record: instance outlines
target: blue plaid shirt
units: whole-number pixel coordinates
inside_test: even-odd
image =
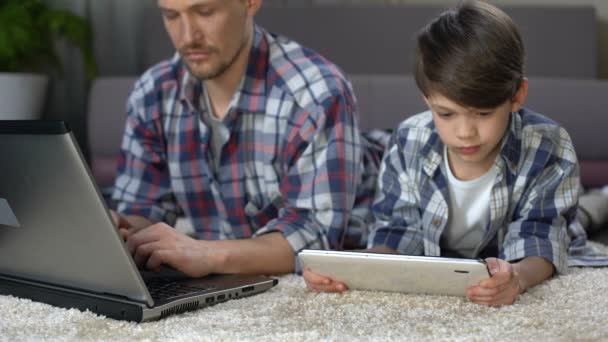
[[[320,249],[365,246],[375,178],[363,175],[362,147],[356,116],[356,105],[351,86],[338,68],[316,53],[282,37],[276,36],[256,26],[246,74],[223,123],[230,133],[228,141],[224,144],[216,170],[210,146],[210,130],[201,119],[206,110],[202,83],[187,72],[179,55],[150,69],[136,83],[128,101],[128,113],[113,198],[118,202],[118,211],[123,214],[140,216],[173,224],[180,209],[190,220],[199,239],[241,239],[273,232],[281,232],[296,252],[308,247]]]
[[[608,265],[608,258],[597,254],[586,242],[586,233],[576,218],[579,189],[579,178],[577,158],[569,136],[565,130],[544,116],[523,109],[511,115],[509,128],[502,141],[501,152],[492,166],[499,171],[492,188],[490,198],[490,218],[484,237],[478,244],[475,255],[483,258],[493,256],[512,261],[532,256],[541,256],[552,262],[559,272],[565,271],[568,265]],[[376,223],[369,240],[369,246],[385,245],[404,254],[441,256],[440,237],[448,221],[448,192],[445,165],[442,161],[444,147],[434,126],[431,112],[427,111],[405,120],[394,134],[380,167],[379,187],[373,207]]]

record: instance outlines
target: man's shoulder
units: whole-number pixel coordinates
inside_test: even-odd
[[[147,69],[136,81],[134,87],[134,92],[144,94],[146,94],[160,90],[166,90],[170,88],[178,87],[181,78],[183,74],[183,66],[181,60],[176,55],[173,58],[161,61]]]
[[[342,70],[336,65],[315,51],[300,44],[286,37],[265,32],[269,45],[269,66],[267,79],[272,83],[268,86],[278,88],[301,101],[300,105],[304,106],[313,102],[322,102],[329,97],[338,96],[352,96],[352,89]]]

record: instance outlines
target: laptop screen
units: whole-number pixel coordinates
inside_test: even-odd
[[[138,271],[113,224],[111,218],[73,137],[65,123],[53,121],[0,121],[0,164],[3,168],[0,178],[0,205],[4,221],[0,221],[0,274],[98,293],[106,293],[128,297],[133,300],[152,305],[152,301]]]

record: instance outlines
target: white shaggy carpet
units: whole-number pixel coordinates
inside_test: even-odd
[[[161,340],[171,341],[272,340],[281,341],[320,340],[479,341],[520,341],[524,340],[545,341],[608,341],[608,269],[574,269],[526,292],[513,306],[492,308],[475,305],[462,298],[370,292],[352,292],[340,295],[330,294],[318,294],[307,291],[301,278],[293,275],[280,277],[279,285],[265,293],[248,298],[234,300],[196,311],[170,317],[161,321],[138,324],[103,318],[90,313],[53,307],[48,305],[0,295],[0,341],[43,340],[65,341],[70,340],[154,341]],[[608,247],[600,246],[607,252]]]

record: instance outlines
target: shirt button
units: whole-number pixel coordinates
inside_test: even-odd
[[[441,219],[433,219],[432,224],[436,227],[440,226],[440,225],[442,221]]]

